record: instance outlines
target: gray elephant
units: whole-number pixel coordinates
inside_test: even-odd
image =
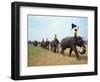
[[[67,37],[61,40],[60,47],[61,45],[61,54],[64,54],[64,50],[67,48],[70,48],[69,55],[70,57],[73,50],[74,51],[76,56],[78,60],[80,59],[79,56],[76,46],[83,47],[86,49],[84,39],[83,41],[82,37],[78,36],[77,38],[77,42],[75,42],[75,38],[73,37]]]
[[[44,42],[43,40],[41,43],[41,48],[49,49],[49,46],[50,42],[48,41]]]
[[[51,50],[53,52],[58,53],[58,49],[59,41],[60,40],[56,39],[50,42]]]

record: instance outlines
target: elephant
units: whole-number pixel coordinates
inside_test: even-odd
[[[51,47],[51,51],[56,53],[57,52],[58,54],[58,50],[59,40],[57,39],[53,40],[50,42]]]
[[[38,42],[35,40],[34,42],[33,40],[33,45],[37,47],[38,46]]]
[[[49,46],[50,42],[48,41],[44,42],[43,40],[41,43],[41,48],[49,49]]]
[[[73,50],[74,51],[77,59],[79,60],[80,59],[77,49],[76,45],[77,46],[82,47],[86,49],[85,45],[85,41],[81,38],[83,37],[78,36],[76,39],[77,39],[77,42],[74,41],[76,41],[75,38],[73,37],[66,37],[62,39],[60,44],[61,50],[61,54],[65,55],[64,54],[64,50],[67,48],[70,48],[69,55],[70,57]]]
[[[46,41],[44,45],[46,49],[49,49],[49,46],[50,42],[48,41]]]

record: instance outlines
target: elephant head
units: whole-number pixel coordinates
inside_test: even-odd
[[[85,41],[81,38],[83,37],[78,36],[80,37],[77,37],[77,43],[76,44],[80,47],[82,47],[86,49],[85,45]]]

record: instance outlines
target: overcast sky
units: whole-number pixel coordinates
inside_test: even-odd
[[[61,42],[61,39],[65,38],[63,37],[73,36],[73,30],[71,30],[72,26],[71,27],[72,23],[73,23],[77,25],[78,27],[79,25],[79,30],[78,35],[81,36],[86,39],[88,38],[88,18],[86,17],[73,17],[69,16],[71,17],[65,16],[44,16],[28,15],[28,42],[29,40],[33,41],[36,40],[41,41],[43,37],[46,41],[46,39],[47,37],[49,41],[53,40],[54,38],[54,36],[56,33],[58,38]]]

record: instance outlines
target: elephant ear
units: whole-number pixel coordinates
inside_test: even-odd
[[[78,40],[79,42],[83,42],[82,36],[81,38],[79,35]]]
[[[87,44],[87,41],[84,40],[83,43],[86,44]]]

